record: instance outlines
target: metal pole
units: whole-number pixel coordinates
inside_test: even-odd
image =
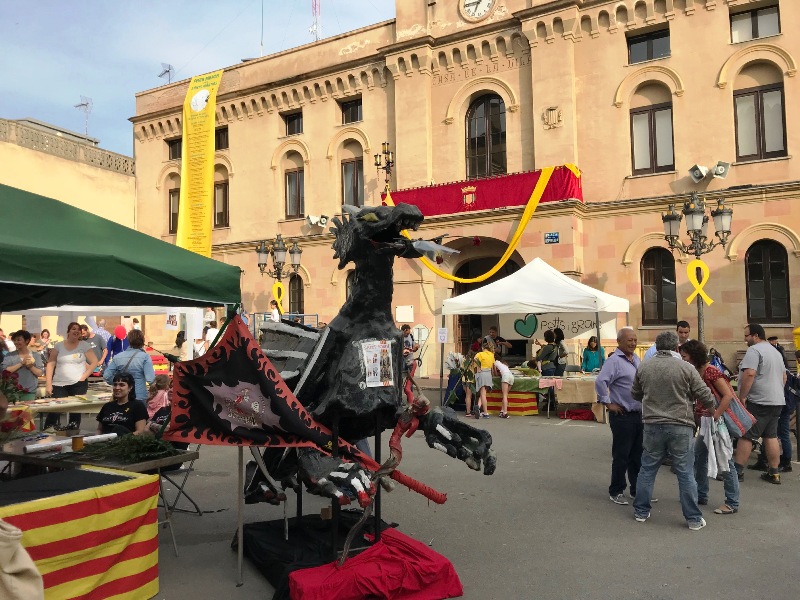
[[[598,310],[595,314],[596,320],[597,345],[597,348],[599,363],[602,368],[604,361],[604,354],[601,350],[601,334],[600,313]],[[581,358],[582,361],[582,355]]]
[[[704,303],[702,297],[698,294],[696,298],[697,308],[697,312],[698,334],[697,338],[700,343],[704,343]],[[700,279],[701,281],[702,271],[699,267],[696,270],[696,279],[699,283]],[[700,255],[695,256],[699,259]]]
[[[238,510],[237,521],[238,541],[237,550],[238,572],[238,578],[236,586],[239,587],[243,585],[243,517],[244,495],[243,486],[244,488],[243,446],[238,446]]]
[[[440,406],[445,406],[444,397],[443,379],[444,373],[444,343],[442,343],[440,347]],[[442,312],[441,327],[444,328],[445,326],[445,316]]]

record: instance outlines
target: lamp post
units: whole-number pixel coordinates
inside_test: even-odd
[[[275,241],[266,241],[262,240],[259,245],[255,250],[258,256],[258,267],[263,277],[265,273],[279,282],[284,278],[288,277],[293,273],[297,273],[300,266],[302,250],[295,240],[290,248],[287,248],[281,234],[277,234]],[[285,268],[287,251],[290,258],[290,268]],[[273,269],[268,269],[268,260],[270,256],[272,257]]]
[[[394,157],[393,153],[390,149],[390,145],[387,141],[382,144],[382,153],[376,154],[374,156],[374,164],[378,174],[382,170],[385,174],[385,184],[387,189],[394,165]]]
[[[684,205],[681,214],[676,211],[674,204],[670,204],[667,213],[662,215],[665,239],[669,245],[670,249],[677,249],[683,254],[694,255],[697,260],[704,254],[711,252],[714,248],[721,245],[724,249],[731,231],[732,216],[733,210],[724,206],[724,200],[720,198],[716,208],[709,212],[715,228],[715,235],[719,240],[708,239],[708,225],[709,217],[706,213],[705,200],[694,191]],[[704,343],[704,301],[699,293],[696,298],[697,308],[698,334],[698,341]],[[683,243],[680,239],[680,222],[685,215],[686,221],[686,227],[689,238],[689,244]],[[697,281],[701,280],[702,271],[698,266],[696,275]]]

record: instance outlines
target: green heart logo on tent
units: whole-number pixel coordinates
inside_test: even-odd
[[[523,319],[517,319],[514,323],[514,328],[517,333],[522,336],[528,338],[532,337],[538,328],[538,317],[534,314],[529,314]]]

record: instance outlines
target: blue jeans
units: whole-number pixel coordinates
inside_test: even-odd
[[[702,438],[698,437],[695,442],[694,451],[695,456],[694,465],[694,470],[697,487],[697,494],[698,500],[708,500],[709,492],[708,465],[708,450]],[[734,464],[733,459],[730,459],[728,465],[729,469],[727,473],[722,473],[725,497],[725,503],[734,510],[738,510],[740,493],[737,473]]]
[[[703,516],[697,502],[698,497],[697,486],[693,472],[694,462],[694,451],[693,428],[685,425],[671,424],[651,424],[645,423],[644,428],[642,460],[638,478],[637,491],[633,505],[636,516],[648,516],[651,509],[651,499],[656,476],[664,458],[669,454],[672,458],[678,481],[680,501],[684,518],[690,523],[698,523]]]

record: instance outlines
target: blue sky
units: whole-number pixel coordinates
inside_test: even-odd
[[[34,118],[83,134],[85,114],[74,107],[84,95],[94,100],[89,120],[89,135],[100,140],[101,148],[128,155],[132,155],[132,127],[128,120],[134,113],[134,94],[167,83],[158,77],[162,62],[174,65],[177,81],[238,63],[244,58],[259,57],[263,2],[264,56],[314,41],[309,31],[313,19],[310,0],[0,0],[0,119]],[[322,37],[329,37],[394,17],[394,0],[321,0]]]

